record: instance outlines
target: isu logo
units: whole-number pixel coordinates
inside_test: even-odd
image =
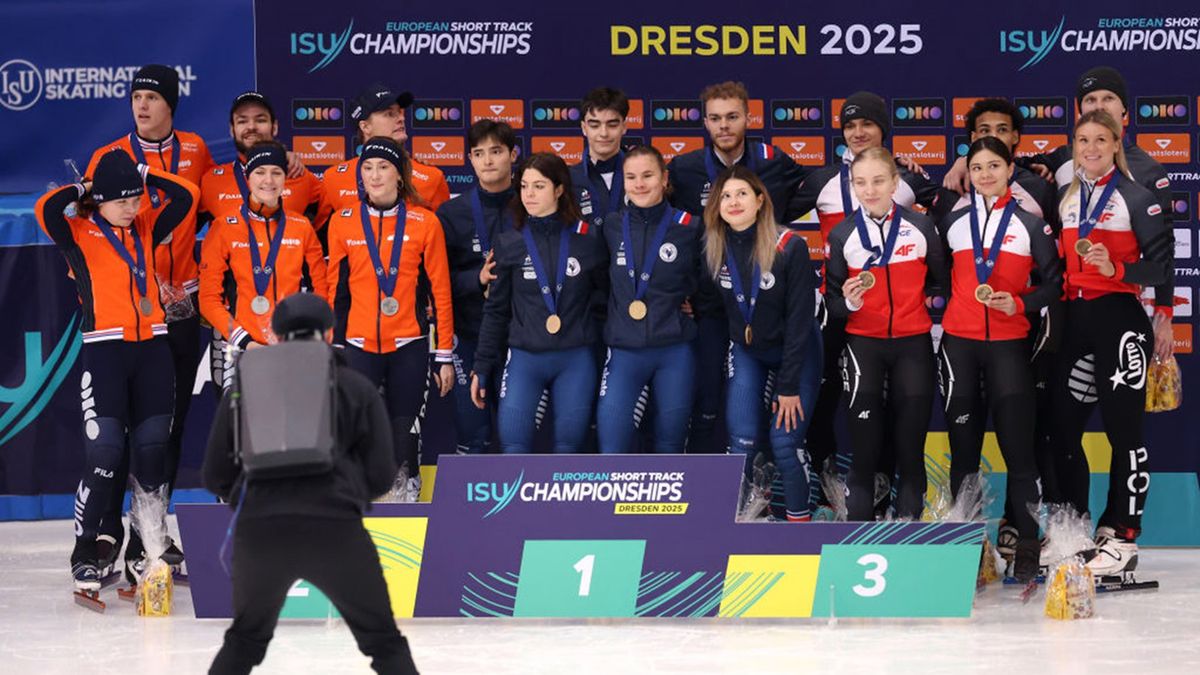
[[[524,128],[523,101],[514,99],[496,100],[471,100],[471,124],[483,119],[489,119],[506,122],[515,129]]]
[[[1191,159],[1190,135],[1186,133],[1173,133],[1167,134],[1143,133],[1137,135],[1137,144],[1159,163],[1189,163]]]
[[[1145,334],[1132,331],[1126,331],[1121,338],[1118,349],[1118,364],[1114,373],[1109,379],[1114,391],[1120,384],[1136,390],[1144,387],[1147,374],[1145,344],[1147,338]]]
[[[700,149],[704,147],[704,142],[702,138],[696,137],[682,137],[658,136],[651,139],[651,144],[663,154],[665,160],[669,162],[676,156]]]

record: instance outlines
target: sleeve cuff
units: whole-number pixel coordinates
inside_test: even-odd
[[[76,189],[78,198],[82,198],[86,194],[86,190],[82,184],[83,183],[76,183],[72,186]]]
[[[249,333],[239,326],[232,331],[229,342],[233,344],[240,350],[245,350],[246,348],[253,340]]]
[[[449,363],[453,363],[453,350],[445,350],[439,349],[434,351],[434,362],[442,364]]]
[[[1013,296],[1016,309],[1016,314],[1025,314],[1025,301],[1021,295],[1014,294]]]
[[[845,299],[844,303],[846,307],[849,312],[855,312],[862,308],[863,304],[854,305],[849,299]]]
[[[1125,272],[1125,266],[1123,262],[1119,261],[1113,261],[1114,269],[1114,274],[1112,278],[1119,281],[1123,280]]]

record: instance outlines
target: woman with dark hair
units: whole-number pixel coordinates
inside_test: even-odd
[[[751,170],[740,165],[728,168],[718,176],[705,209],[704,281],[709,292],[719,295],[731,337],[727,370],[726,423],[731,451],[745,455],[746,480],[752,480],[753,463],[761,438],[768,438],[775,465],[780,472],[785,494],[787,521],[809,521],[809,463],[803,441],[815,405],[822,367],[822,338],[814,314],[817,280],[805,238],[776,223],[773,206],[763,181]]]
[[[1008,469],[1008,490],[1014,507],[1012,519],[1018,534],[1013,572],[1018,581],[1027,582],[1037,574],[1039,561],[1038,524],[1027,507],[1040,501],[1039,475],[1034,457],[1035,396],[1029,339],[1030,319],[1062,293],[1062,267],[1050,227],[1041,219],[1021,209],[1009,185],[1014,168],[1009,146],[997,137],[983,136],[971,144],[966,157],[971,181],[968,206],[949,213],[941,226],[941,236],[951,258],[951,294],[943,320],[944,335],[940,347],[940,380],[951,449],[951,492],[957,497],[964,479],[979,470],[982,437],[990,408],[1000,449]],[[981,405],[986,391],[986,406]]]
[[[495,275],[486,300],[472,379],[472,397],[477,407],[483,408],[488,395],[499,387],[498,430],[503,453],[531,452],[538,403],[543,391],[549,388],[554,414],[554,452],[577,453],[586,436],[592,413],[597,377],[594,348],[600,336],[596,316],[607,293],[607,256],[602,241],[590,231],[573,198],[567,164],[551,153],[529,155],[515,176],[520,198],[514,202],[514,229],[500,233],[494,242]]]
[[[335,212],[330,219],[328,275],[328,295],[335,314],[334,343],[345,346],[344,353],[350,365],[383,389],[393,427],[397,452],[405,477],[404,499],[415,501],[419,493],[419,416],[427,394],[431,351],[437,368],[432,376],[443,398],[454,384],[452,351],[454,333],[450,278],[443,228],[433,212],[417,204],[407,153],[389,137],[373,137],[364,146],[358,164],[366,196],[362,202]],[[428,302],[432,299],[435,320],[431,323]]]
[[[643,144],[625,154],[621,174],[613,180],[622,181],[629,205],[603,217],[602,236],[611,254],[609,269],[610,290],[604,333],[608,354],[601,381],[597,414],[599,445],[601,453],[629,453],[635,444],[639,396],[649,387],[649,405],[653,413],[653,451],[667,453],[684,453],[694,390],[694,356],[692,342],[697,333],[695,320],[683,311],[683,305],[695,292],[700,274],[701,222],[688,213],[667,204],[668,175],[665,161],[657,149]]]

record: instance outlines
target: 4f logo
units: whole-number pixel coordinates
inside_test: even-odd
[[[1147,371],[1145,344],[1147,338],[1145,334],[1131,331],[1126,331],[1121,338],[1118,349],[1118,362],[1114,373],[1110,378],[1114,392],[1121,384],[1136,390],[1143,389],[1146,381]]]
[[[509,483],[477,482],[467,484],[467,503],[477,503],[492,504],[491,508],[482,518],[487,518],[499,512],[508,506],[517,494],[522,484],[524,474],[523,470],[515,480]]]

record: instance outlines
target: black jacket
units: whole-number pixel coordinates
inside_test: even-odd
[[[791,208],[792,198],[807,172],[806,168],[795,163],[791,157],[775,146],[746,140],[744,152],[738,163],[751,169],[765,183],[773,205],[776,220],[781,223],[788,223],[805,214]],[[709,144],[704,148],[675,157],[669,165],[669,173],[672,190],[670,201],[675,207],[690,213],[703,214],[712,185],[717,175],[709,176],[706,154],[710,157],[716,175],[726,168]]]
[[[548,217],[528,217],[525,225],[531,232],[552,287],[556,282],[561,228],[569,228],[567,270],[562,290],[557,295],[557,311],[563,327],[556,335],[545,330],[548,313],[521,230],[512,230],[502,233],[495,242],[496,280],[492,282],[484,310],[474,368],[483,386],[489,388],[492,374],[503,368],[509,347],[535,352],[558,351],[596,344],[599,338],[597,315],[602,311],[608,290],[607,273],[607,254],[602,241],[586,220],[571,224],[563,223],[556,214]]]
[[[630,278],[628,263],[632,262],[638,274],[644,272],[646,252],[668,207],[665,201],[648,209],[627,205],[634,256],[631,262],[624,248],[622,226],[624,211],[605,216],[601,231],[609,253],[609,276],[610,290],[603,338],[608,346],[630,349],[666,346],[692,340],[696,334],[696,321],[681,311],[681,304],[695,293],[701,271],[701,239],[703,224],[699,217],[671,208],[671,222],[663,241],[654,255],[657,259],[643,300],[648,308],[646,318],[634,321],[629,314],[629,306],[635,297],[634,280]]]
[[[385,405],[376,388],[365,377],[348,366],[341,355],[335,352],[337,375],[337,444],[334,468],[329,473],[302,477],[252,481],[246,488],[240,487],[242,474],[240,465],[235,462],[232,420],[228,391],[219,403],[206,449],[203,471],[203,486],[226,501],[245,499],[240,518],[277,516],[361,518],[370,501],[387,493],[392,487],[399,468],[393,445],[392,431]]]
[[[601,226],[609,213],[619,211],[625,206],[623,197],[619,199],[613,188],[623,184],[624,177],[622,172],[624,153],[599,163],[593,163],[585,151],[583,162],[569,167],[573,194],[584,218],[597,227]],[[603,173],[613,173],[611,186],[604,181]]]
[[[497,193],[491,193],[476,187],[441,205],[436,212],[444,230],[451,282],[455,333],[461,338],[473,341],[478,339],[484,303],[484,288],[479,282],[479,276],[486,254],[477,234],[472,205],[473,194],[478,192],[488,239],[493,247],[500,232],[511,227],[513,217],[508,207],[515,194],[514,188]]]

